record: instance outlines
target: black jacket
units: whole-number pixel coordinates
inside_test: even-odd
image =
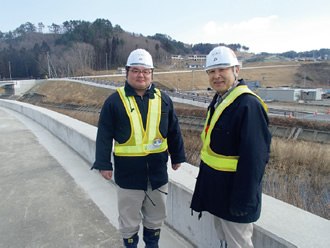
[[[256,221],[260,217],[261,205],[262,181],[266,164],[269,159],[271,136],[268,126],[268,117],[260,101],[254,96],[250,94],[242,94],[230,105],[223,112],[215,125],[211,135],[211,149],[218,154],[229,156],[239,156],[236,172],[219,171],[210,167],[201,161],[199,174],[197,180],[191,204],[191,208],[198,212],[207,211],[210,213],[226,220],[241,223],[248,223]],[[234,208],[249,214],[242,217],[237,217],[230,214],[230,208]],[[213,114],[217,94],[210,105],[211,110],[211,114]],[[242,79],[239,85],[245,84]]]
[[[134,96],[138,106],[143,122],[144,128],[146,128],[149,98],[162,97],[161,110],[161,117],[159,130],[163,137],[167,138],[168,146],[168,150],[160,153],[150,154],[146,156],[128,157],[114,155],[114,175],[115,181],[120,188],[133,189],[147,190],[147,182],[149,180],[153,189],[159,188],[168,182],[167,165],[168,157],[168,153],[170,154],[172,163],[181,163],[186,161],[183,142],[176,114],[170,97],[161,91],[161,95],[157,95],[152,84],[143,97],[137,95],[134,89],[126,81],[125,88],[125,92],[127,96]],[[108,97],[103,106],[99,119],[96,143],[96,155],[95,162],[92,169],[107,170],[113,170],[112,162],[110,162],[113,140],[115,140],[120,143],[124,143],[129,139],[131,132],[130,122],[123,103],[117,91]],[[131,111],[135,111],[132,105]]]

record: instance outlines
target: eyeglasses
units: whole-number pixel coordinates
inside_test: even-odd
[[[144,75],[148,75],[153,71],[149,69],[140,70],[136,69],[132,69],[130,70],[129,71],[136,75],[140,74],[141,73]]]

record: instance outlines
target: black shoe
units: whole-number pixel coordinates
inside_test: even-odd
[[[124,243],[124,246],[127,248],[137,248],[137,246],[139,239],[137,232],[136,234],[131,237],[132,238],[127,239],[123,239]]]
[[[227,248],[227,244],[225,240],[220,240],[220,248]]]
[[[144,226],[143,233],[143,239],[146,245],[145,248],[159,248],[158,244],[160,236],[160,229],[149,229],[145,227]]]

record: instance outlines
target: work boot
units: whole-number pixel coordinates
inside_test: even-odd
[[[132,238],[127,239],[123,239],[124,243],[124,246],[127,248],[137,248],[137,246],[139,239],[137,232],[136,234],[131,237]]]
[[[220,240],[220,248],[227,248],[227,244],[225,240]]]
[[[155,230],[144,227],[143,232],[143,239],[146,245],[145,248],[159,248],[158,244],[160,236],[160,229],[155,229]]]

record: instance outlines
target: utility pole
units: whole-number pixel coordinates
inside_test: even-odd
[[[57,77],[57,75],[56,71],[51,62],[49,52],[47,52],[48,69],[48,76],[49,78],[56,77]]]
[[[265,75],[266,74],[262,73],[262,83],[261,88],[264,87],[265,89]]]
[[[192,70],[192,92],[194,89],[194,70]]]
[[[9,60],[8,64],[10,77],[10,82],[12,80],[11,69],[11,63]]]
[[[108,57],[106,52],[105,56],[106,55],[105,59],[106,65],[106,70],[108,73],[108,62],[107,57]]]
[[[49,52],[47,52],[47,56],[48,68],[48,78],[51,78],[51,71],[49,57]]]

